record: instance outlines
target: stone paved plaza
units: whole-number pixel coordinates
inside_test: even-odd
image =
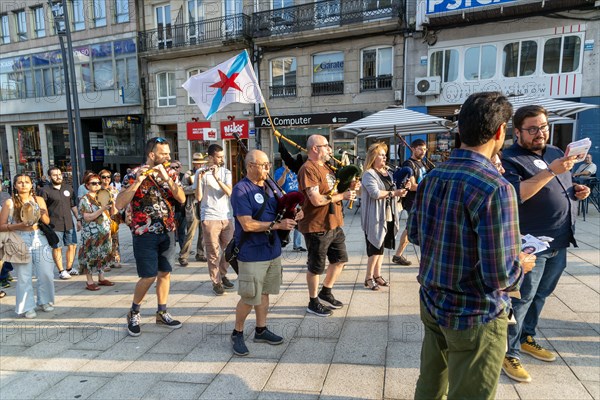
[[[142,306],[142,335],[136,338],[128,337],[125,328],[125,316],[131,303],[136,277],[129,232],[123,224],[120,231],[124,267],[106,274],[117,285],[92,292],[85,290],[85,277],[76,277],[67,281],[56,280],[56,311],[49,313],[39,312],[34,320],[16,319],[14,313],[15,287],[6,289],[8,296],[0,300],[0,399],[272,399],[412,399],[418,373],[422,328],[418,314],[417,254],[411,244],[407,251],[413,266],[403,267],[391,263],[391,253],[384,265],[384,277],[391,281],[391,287],[375,292],[363,288],[366,254],[359,216],[347,211],[346,230],[350,260],[334,288],[335,295],[347,305],[331,317],[322,318],[306,314],[305,254],[284,251],[284,282],[280,295],[271,297],[269,328],[285,337],[284,345],[253,344],[250,336],[254,327],[254,314],[248,319],[245,331],[250,355],[238,358],[232,354],[229,336],[234,326],[234,309],[239,297],[233,292],[220,297],[213,296],[205,263],[193,262],[186,268],[174,266],[169,308],[173,316],[183,322],[183,328],[173,331],[155,325],[156,298],[152,289]],[[569,265],[554,294],[547,301],[539,327],[539,342],[558,353],[556,363],[545,363],[524,355],[522,361],[534,380],[528,384],[516,384],[501,374],[497,399],[600,399],[600,215],[591,208],[586,221],[579,217],[577,232],[580,248],[568,250]]]

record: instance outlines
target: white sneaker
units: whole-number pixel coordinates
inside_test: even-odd
[[[59,275],[60,279],[66,280],[71,279],[71,275],[65,270],[62,270]]]
[[[24,317],[28,319],[32,319],[37,317],[37,314],[35,310],[33,309],[29,311],[27,311],[24,315]]]
[[[78,276],[79,274],[79,272],[75,269],[74,268],[66,272],[71,276]]]
[[[44,312],[50,312],[54,311],[54,307],[50,304],[45,304],[41,305],[41,307]]]

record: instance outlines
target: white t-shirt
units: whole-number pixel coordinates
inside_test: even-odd
[[[225,220],[232,219],[232,211],[230,203],[230,199],[221,188],[211,171],[205,173],[201,180],[203,196],[201,202],[201,221],[210,220]],[[221,167],[217,173],[218,178],[224,183],[231,187],[232,183],[232,174],[228,169]],[[196,186],[199,181],[198,176],[200,171],[196,171],[193,187],[195,191]]]

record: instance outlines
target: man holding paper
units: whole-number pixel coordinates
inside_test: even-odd
[[[536,254],[537,258],[534,269],[526,275],[520,290],[521,298],[511,300],[517,324],[509,326],[508,349],[502,367],[507,376],[519,382],[530,382],[531,378],[520,362],[520,354],[525,353],[543,361],[554,361],[556,357],[552,352],[543,348],[535,339],[537,323],[546,299],[554,290],[566,265],[566,249],[572,244],[576,246],[574,231],[577,209],[576,201],[585,199],[590,194],[590,189],[584,185],[573,184],[570,172],[578,156],[565,156],[561,149],[546,143],[549,139],[549,128],[546,110],[542,106],[533,105],[522,107],[515,112],[513,119],[514,133],[518,141],[503,152],[502,160],[505,171],[504,177],[515,187],[519,202],[520,234],[529,234],[538,237],[545,236],[553,239],[550,243],[550,248]]]

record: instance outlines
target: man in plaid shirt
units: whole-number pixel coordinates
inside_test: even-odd
[[[422,348],[420,372],[415,395],[415,399],[466,398],[494,398],[507,340],[507,318],[510,302],[507,292],[519,288],[523,273],[519,260],[520,238],[517,200],[514,188],[500,174],[490,160],[501,148],[504,142],[507,124],[512,114],[512,106],[500,92],[484,92],[471,95],[463,105],[459,116],[460,148],[453,151],[448,161],[430,172],[417,189],[413,214],[409,215],[408,228],[410,241],[422,247],[419,272],[421,316],[425,332]]]

